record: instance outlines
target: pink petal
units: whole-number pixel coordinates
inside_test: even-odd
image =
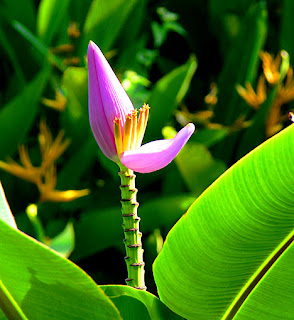
[[[101,51],[94,42],[90,41],[88,48],[88,61],[89,83],[89,110],[90,124],[94,135],[98,144],[105,155],[113,160],[116,158],[116,151],[113,128],[113,122],[115,118],[121,118],[122,124],[123,125],[125,121],[125,115],[131,113],[134,109],[131,101]]]
[[[173,139],[163,140],[159,140],[148,143],[144,145],[138,149],[133,151],[127,151],[123,153],[120,159],[123,165],[137,172],[144,173],[152,172],[160,169],[164,167],[170,163],[176,156],[189,139],[193,133],[195,129],[194,124],[190,123],[178,132],[178,133]]]

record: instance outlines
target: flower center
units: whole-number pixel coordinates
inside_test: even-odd
[[[140,147],[144,136],[149,114],[150,107],[148,105],[144,104],[142,108],[139,109],[139,118],[138,115],[138,111],[136,110],[126,116],[126,120],[124,125],[121,124],[121,118],[115,118],[114,123],[114,131],[115,141],[118,157],[125,151],[132,150],[136,149]]]

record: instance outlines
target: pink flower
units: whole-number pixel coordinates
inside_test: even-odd
[[[172,161],[194,132],[195,128],[192,123],[187,124],[173,139],[154,141],[141,146],[147,124],[149,112],[149,105],[144,105],[139,111],[135,110],[128,96],[101,51],[94,42],[90,41],[88,49],[89,91],[89,114],[91,127],[96,140],[103,153],[110,159],[117,163],[121,163],[128,168],[138,172],[144,173],[156,171],[166,166]]]

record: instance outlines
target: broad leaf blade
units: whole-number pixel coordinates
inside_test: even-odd
[[[256,319],[292,319],[294,314],[294,306],[293,301],[288,298],[294,296],[293,280],[294,264],[293,265],[294,257],[294,246],[292,241],[291,246],[284,252],[279,261],[279,263],[275,264],[272,268],[266,275],[263,281],[257,287],[247,299],[234,319],[238,320],[249,319],[255,320]],[[268,308],[268,301],[273,301],[270,308]]]
[[[16,223],[6,199],[3,188],[1,182],[0,183],[0,219],[12,227],[16,229],[17,229]]]
[[[109,320],[121,318],[116,308],[89,276],[72,263],[23,233],[12,228],[0,219],[0,279],[8,292],[19,307],[22,313],[30,320],[62,319],[66,320],[71,319],[107,319]],[[11,310],[14,315],[11,319],[19,319],[17,310]],[[0,295],[0,299],[5,302],[6,295]]]
[[[0,279],[0,319],[4,319],[23,320],[28,320],[28,319],[22,311],[20,307],[10,294],[6,287],[4,285],[2,281]],[[4,315],[5,313],[6,317]]]
[[[183,318],[175,314],[170,310],[155,296],[149,292],[137,290],[133,288],[128,286],[116,285],[108,285],[104,286],[101,286],[101,288],[105,293],[112,301],[116,306],[120,312],[124,320],[134,320],[140,318],[140,320],[165,320],[163,319],[172,320],[179,320]]]
[[[174,311],[189,319],[220,319],[228,312],[224,319],[231,319],[243,304],[249,303],[252,294],[265,287],[267,279],[271,279],[270,286],[276,287],[288,280],[287,306],[294,302],[294,279],[275,272],[284,265],[282,253],[288,248],[283,246],[294,226],[294,173],[292,169],[294,164],[293,149],[294,124],[254,150],[231,168],[201,195],[174,227],[169,234],[161,252],[154,264],[154,274],[160,298]],[[269,315],[265,319],[276,319],[275,301],[274,297],[264,302],[264,307]],[[244,312],[242,319],[259,319]],[[268,261],[272,261],[272,265],[265,271]],[[247,291],[247,295],[242,295],[242,291]],[[227,310],[234,310],[233,314]]]

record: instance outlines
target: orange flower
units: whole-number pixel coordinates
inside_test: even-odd
[[[281,62],[281,53],[276,56],[276,58],[272,55],[267,52],[260,52],[260,57],[263,63],[263,68],[264,74],[268,82],[269,83],[273,85],[277,83],[280,79],[280,74],[279,70]]]
[[[240,85],[236,85],[236,89],[241,97],[245,100],[247,104],[251,106],[256,110],[260,107],[261,104],[265,101],[266,97],[266,90],[265,79],[263,75],[262,74],[259,78],[257,85],[256,94],[252,87],[252,85],[248,82],[245,83],[245,88]]]
[[[32,165],[28,152],[25,146],[21,145],[19,148],[19,154],[21,165],[10,159],[6,162],[0,161],[0,168],[7,172],[27,181],[34,183],[38,187],[40,194],[40,202],[68,202],[89,194],[89,189],[77,190],[67,190],[65,191],[55,190],[57,179],[56,167],[55,163],[68,146],[70,142],[68,138],[63,141],[64,134],[63,130],[59,133],[54,141],[51,133],[43,120],[40,124],[39,144],[42,161],[40,166],[36,167]]]

